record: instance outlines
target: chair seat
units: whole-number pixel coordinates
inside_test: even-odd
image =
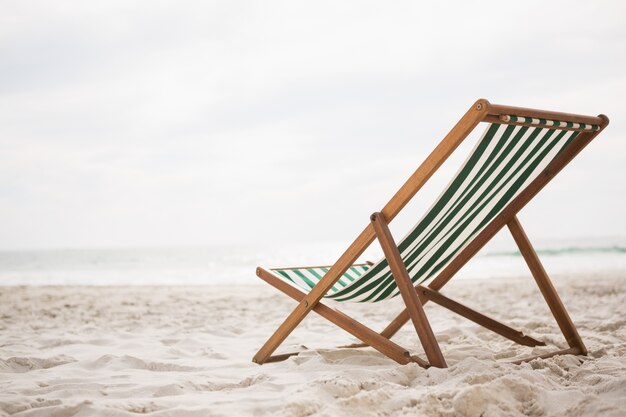
[[[328,266],[323,266],[319,267],[280,268],[270,270],[283,280],[308,292],[318,283],[331,267]],[[325,297],[328,298],[339,291],[346,288],[358,280],[365,276],[366,272],[372,267],[367,264],[357,264],[350,267],[334,285]]]

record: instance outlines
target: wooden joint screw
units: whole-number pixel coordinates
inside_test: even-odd
[[[480,111],[482,108],[482,103],[478,103],[476,106],[476,110]]]

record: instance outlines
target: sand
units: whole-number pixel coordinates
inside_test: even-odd
[[[561,356],[515,366],[506,361],[567,346],[531,279],[452,282],[445,293],[549,343],[549,347],[533,348],[521,347],[432,304],[425,307],[450,368],[424,370],[416,365],[399,365],[371,349],[329,349],[355,339],[313,314],[289,337],[281,351],[300,349],[304,352],[283,362],[258,366],[249,359],[293,307],[293,302],[263,283],[248,287],[0,287],[0,416],[135,416],[142,413],[154,416],[478,416],[626,416],[626,274],[600,277],[561,277],[554,282],[590,350],[589,357]],[[341,309],[379,330],[400,310],[399,300],[369,305],[342,305]],[[418,354],[423,353],[410,326],[406,326],[394,340]]]

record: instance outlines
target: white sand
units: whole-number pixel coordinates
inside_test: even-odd
[[[309,350],[284,362],[259,366],[251,363],[250,358],[295,304],[263,282],[252,288],[225,289],[213,287],[0,287],[0,416],[133,416],[144,412],[156,416],[327,416],[336,415],[359,416],[415,415],[434,416],[626,416],[626,280],[625,276],[557,279],[555,284],[590,350],[589,357],[562,356],[521,365],[507,364],[513,358],[567,346],[531,279],[500,281],[469,281],[452,283],[445,293],[531,334],[552,346],[533,349],[521,347],[429,303],[426,308],[450,368],[425,370],[415,365],[400,366],[371,349]],[[346,333],[312,313],[288,340],[282,352],[305,346],[327,348],[354,340]],[[348,305],[341,308],[379,330],[400,310],[399,300],[371,305]],[[394,340],[417,353],[422,353],[409,325]]]

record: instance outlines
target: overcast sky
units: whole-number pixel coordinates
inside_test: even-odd
[[[368,222],[369,213],[380,209],[472,103],[482,96],[496,103],[595,115],[603,112],[611,118],[611,126],[520,214],[531,237],[626,236],[626,3],[621,1],[565,2],[366,2],[112,1],[57,1],[5,1],[0,7],[0,248],[65,248],[352,240]],[[431,202],[448,178],[437,179],[393,225],[400,235]]]

